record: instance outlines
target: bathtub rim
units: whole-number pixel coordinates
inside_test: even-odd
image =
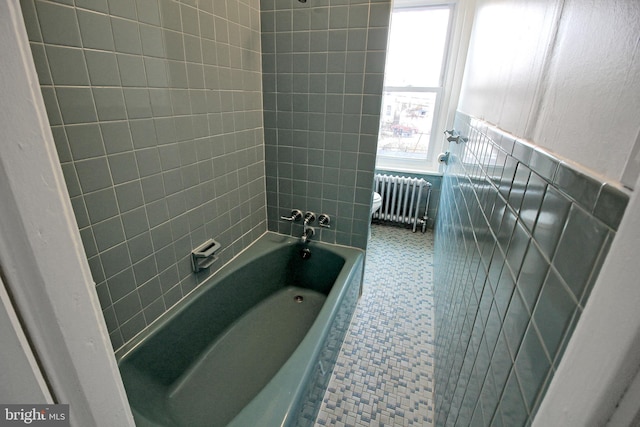
[[[294,421],[301,402],[302,396],[318,361],[321,350],[339,308],[339,302],[343,300],[360,264],[364,265],[364,250],[353,247],[316,241],[310,241],[305,244],[311,249],[319,247],[341,256],[345,261],[323,306],[307,333],[297,348],[265,387],[232,420],[227,426],[285,426]],[[240,252],[153,322],[115,352],[116,362],[118,367],[149,338],[161,331],[164,326],[189,307],[191,301],[197,299],[199,295],[207,291],[218,282],[242,268],[259,256],[275,251],[283,247],[299,245],[300,239],[287,235],[267,231],[246,248]],[[362,285],[362,270],[356,284]],[[137,411],[132,407],[133,413]]]

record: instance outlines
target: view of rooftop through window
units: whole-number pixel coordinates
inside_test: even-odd
[[[387,60],[378,146],[378,157],[405,159],[409,161],[425,161],[433,156],[434,147],[432,133],[441,133],[438,129],[434,129],[438,113],[443,82],[443,71],[448,38],[451,9],[449,6],[430,6],[393,9],[387,55]]]

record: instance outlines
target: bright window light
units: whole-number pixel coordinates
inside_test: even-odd
[[[411,171],[437,171],[436,152],[441,147],[436,147],[443,131],[436,128],[438,121],[442,100],[444,79],[449,42],[452,5],[439,6],[401,7],[393,9],[388,45],[377,156],[377,167],[382,168]]]

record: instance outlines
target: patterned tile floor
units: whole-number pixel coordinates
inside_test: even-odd
[[[316,426],[433,426],[433,368],[434,346],[433,317],[433,235],[430,231],[425,234],[413,233],[407,229],[389,226],[373,225],[366,260],[363,293],[348,331],[316,421]]]

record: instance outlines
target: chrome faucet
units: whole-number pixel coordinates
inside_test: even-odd
[[[313,227],[305,225],[303,234],[301,237],[301,239],[302,243],[306,243],[308,239],[309,239],[315,234],[315,230]]]
[[[301,242],[306,243],[308,239],[310,239],[315,233],[315,229],[308,224],[314,222],[316,218],[314,213],[312,212],[307,212],[304,217],[303,231],[303,235],[301,237]]]

